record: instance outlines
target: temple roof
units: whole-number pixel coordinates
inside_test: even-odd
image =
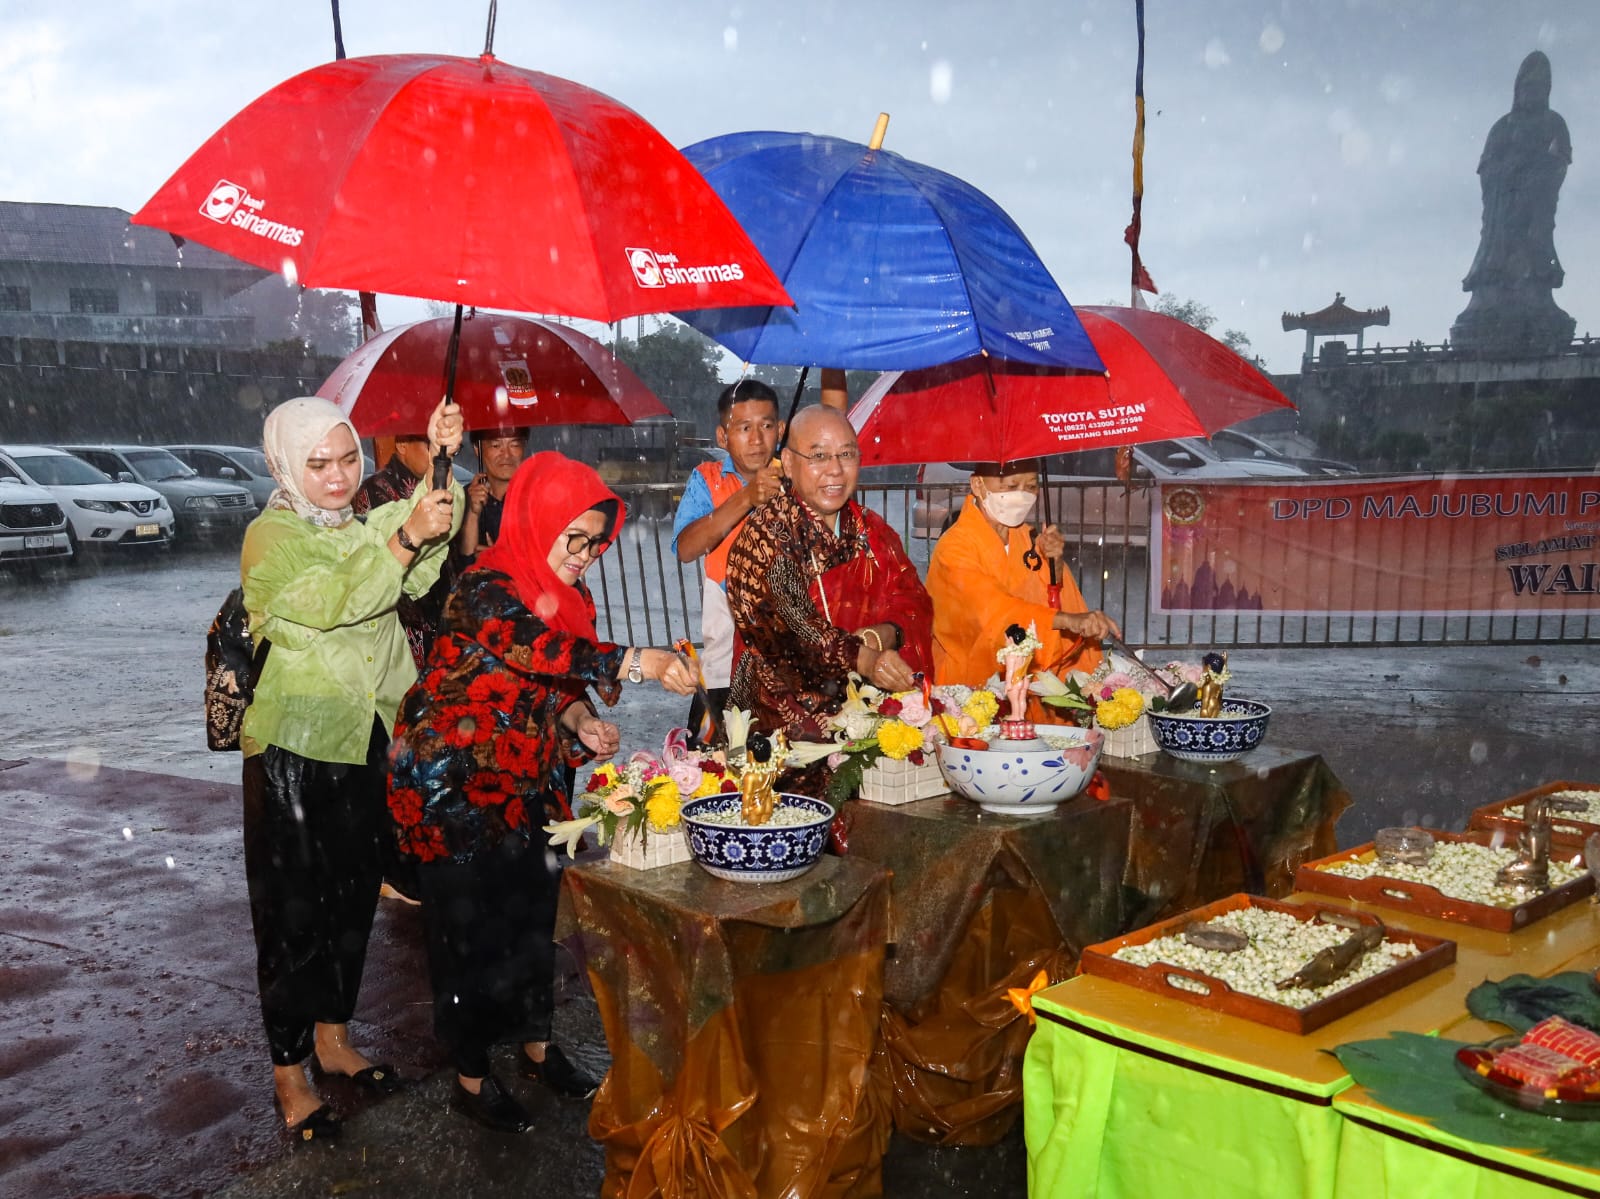
[[[1390,312],[1388,307],[1370,310],[1355,310],[1346,305],[1343,293],[1336,293],[1334,301],[1326,307],[1316,312],[1282,313],[1282,326],[1285,331],[1303,329],[1315,335],[1334,334],[1356,334],[1370,326],[1389,326]]]

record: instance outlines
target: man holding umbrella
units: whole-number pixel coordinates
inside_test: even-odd
[[[715,723],[728,696],[733,670],[734,627],[724,588],[730,551],[748,516],[781,493],[783,474],[773,454],[784,433],[777,394],[770,386],[755,379],[742,379],[722,390],[718,399],[717,445],[728,453],[726,460],[702,464],[691,474],[675,515],[673,549],[681,563],[704,557],[701,667],[709,700],[718,710],[708,714]],[[701,700],[697,694],[686,728],[701,728]]]
[[[525,457],[528,432],[526,428],[501,427],[473,431],[470,438],[481,470],[466,490],[467,508],[460,531],[454,545],[456,565],[464,567],[475,559],[479,550],[495,543],[498,539],[504,499],[512,478]]]
[[[1033,625],[1042,644],[1037,664],[1057,672],[1067,670],[1092,671],[1100,662],[1099,641],[1107,634],[1120,635],[1116,624],[1102,611],[1091,611],[1063,563],[1058,597],[1054,603],[1043,575],[1045,561],[1057,561],[1065,546],[1058,529],[1047,524],[1035,538],[1025,523],[1037,502],[1040,483],[1037,460],[1023,462],[980,464],[973,471],[960,515],[935,546],[928,571],[928,589],[934,602],[933,654],[936,683],[980,687],[995,673],[996,655],[1010,624]]]

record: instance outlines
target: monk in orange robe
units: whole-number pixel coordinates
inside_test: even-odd
[[[1121,636],[1117,625],[1102,611],[1090,611],[1065,564],[1059,566],[1060,598],[1058,608],[1047,604],[1047,559],[1059,559],[1065,542],[1055,526],[1045,526],[1036,539],[1024,522],[1037,501],[1039,482],[1037,463],[982,464],[973,472],[959,518],[941,537],[932,554],[926,585],[933,602],[933,657],[936,683],[981,686],[998,670],[997,656],[1009,624],[1034,625],[1042,647],[1035,655],[1031,669],[1092,671],[1101,661],[1100,640],[1107,632]]]

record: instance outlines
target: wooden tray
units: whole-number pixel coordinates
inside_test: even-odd
[[[1323,867],[1374,856],[1374,843],[1367,844],[1299,865],[1295,877],[1295,890],[1313,892],[1503,933],[1522,930],[1543,918],[1594,893],[1594,878],[1587,873],[1509,909],[1447,896],[1430,885],[1382,877],[1351,879],[1327,873]],[[1459,834],[1427,829],[1438,842],[1471,842],[1481,845],[1491,845],[1500,834],[1482,830]]]
[[[1482,806],[1474,810],[1469,821],[1469,830],[1494,830],[1514,836],[1523,830],[1525,823],[1521,818],[1508,815],[1506,810],[1521,805],[1532,798],[1568,790],[1600,791],[1600,784],[1565,781],[1557,781],[1537,787],[1496,803]],[[1587,838],[1600,831],[1600,824],[1582,821],[1557,813],[1551,813],[1552,847],[1559,850],[1581,851]]]
[[[1324,912],[1336,913],[1342,923],[1378,924],[1377,917],[1317,903],[1291,904],[1240,893],[1081,951],[1079,972],[1100,976],[1177,1000],[1302,1036],[1456,961],[1456,943],[1388,926],[1386,940],[1412,942],[1421,952],[1374,976],[1353,984],[1306,1007],[1297,1008],[1237,991],[1218,978],[1162,963],[1142,967],[1113,957],[1118,950],[1177,933],[1192,923],[1204,923],[1227,912],[1250,907],[1287,913],[1302,921],[1311,921]],[[1210,990],[1203,994],[1172,984],[1174,976],[1205,985]]]

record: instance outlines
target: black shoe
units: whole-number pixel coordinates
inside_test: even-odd
[[[366,1090],[382,1095],[391,1095],[404,1089],[407,1083],[392,1064],[385,1063],[369,1066],[352,1074],[337,1073],[327,1070],[313,1052],[310,1058],[313,1075],[323,1078],[348,1081]]]
[[[324,1104],[298,1123],[285,1126],[287,1134],[296,1146],[317,1141],[328,1142],[339,1139],[342,1129],[330,1106]],[[282,1105],[274,1097],[274,1109],[282,1116]]]
[[[455,1082],[451,1102],[455,1109],[483,1126],[496,1131],[513,1134],[526,1133],[532,1126],[532,1118],[519,1102],[504,1089],[492,1073],[483,1079],[479,1093],[475,1095],[465,1089],[458,1077]]]
[[[552,1042],[547,1045],[543,1061],[533,1061],[524,1048],[519,1048],[519,1066],[522,1076],[536,1081],[561,1096],[578,1099],[585,1099],[595,1095],[600,1082],[571,1063],[559,1046]]]

